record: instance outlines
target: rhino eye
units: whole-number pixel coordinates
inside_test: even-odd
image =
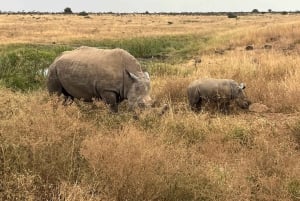
[[[140,91],[141,90],[141,86],[138,86],[138,84],[135,88],[136,91]]]

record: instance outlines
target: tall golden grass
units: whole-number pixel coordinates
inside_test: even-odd
[[[23,93],[0,87],[0,200],[174,200],[278,200],[295,201],[300,199],[300,163],[298,159],[300,155],[300,121],[299,117],[300,103],[300,85],[299,50],[300,24],[297,20],[298,16],[267,15],[263,16],[246,16],[234,21],[225,17],[181,16],[143,16],[139,15],[123,16],[93,16],[89,19],[77,16],[12,16],[0,15],[1,23],[10,24],[8,32],[16,33],[13,37],[1,37],[1,43],[29,42],[34,43],[47,43],[53,40],[67,43],[72,40],[129,37],[188,33],[211,36],[206,48],[201,47],[194,57],[201,56],[202,62],[195,67],[194,60],[188,59],[177,62],[166,60],[167,64],[153,63],[152,89],[151,94],[160,103],[169,103],[170,109],[164,116],[158,116],[155,109],[150,109],[140,114],[139,119],[134,121],[131,113],[127,113],[126,102],[121,104],[119,114],[110,114],[104,103],[87,104],[79,102],[66,107],[61,105],[59,98],[50,97],[44,89]],[[270,108],[270,112],[258,113],[237,110],[229,115],[211,112],[207,110],[199,114],[193,113],[189,108],[186,97],[186,88],[190,81],[204,77],[231,78],[247,84],[246,92],[251,101],[265,104]],[[253,51],[246,51],[245,46],[251,43],[255,46]],[[97,27],[100,31],[92,34],[87,27]],[[265,49],[264,44],[272,44],[272,49]],[[215,53],[221,49],[223,54]],[[22,19],[29,23],[20,23]],[[110,34],[104,30],[109,28]],[[27,26],[32,26],[30,31]]]
[[[297,31],[299,28],[298,16],[294,15],[282,16],[282,15],[246,16],[241,16],[238,20],[230,19],[225,16],[189,16],[147,15],[135,14],[122,16],[112,15],[92,15],[88,18],[74,15],[0,15],[0,23],[5,29],[0,30],[0,44],[19,43],[65,43],[74,40],[94,40],[153,36],[187,34],[194,34],[207,35],[212,33],[218,35],[237,34],[238,36],[231,39],[235,43],[252,42],[263,39],[269,35],[273,37],[280,35],[283,40],[291,35],[298,38]],[[255,37],[255,33],[259,33],[260,38]],[[261,30],[264,33],[262,38]],[[172,21],[172,24],[167,23]],[[237,33],[244,33],[240,35]]]

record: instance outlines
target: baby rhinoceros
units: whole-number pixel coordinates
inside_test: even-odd
[[[152,101],[149,95],[150,87],[150,78],[148,73],[142,71],[139,62],[130,54],[124,50],[120,49],[114,49],[110,50],[106,49],[101,49],[90,47],[81,47],[72,51],[66,51],[53,62],[49,68],[47,84],[48,90],[50,94],[64,95],[66,99],[68,98],[75,99],[73,98],[81,99],[85,101],[91,101],[94,99],[100,99],[109,105],[112,112],[118,112],[118,104],[125,99],[128,99],[129,109],[132,110],[137,106],[149,106],[152,102]]]
[[[209,78],[205,79],[199,79],[192,82],[188,87],[188,98],[190,106],[193,111],[197,112],[201,111],[201,107],[206,103],[215,104],[217,105],[218,109],[225,113],[229,113],[229,107],[231,102],[234,101],[236,102],[238,106],[244,109],[248,109],[250,102],[246,97],[244,92],[245,86],[243,83],[239,84],[235,81],[230,79],[216,79]]]

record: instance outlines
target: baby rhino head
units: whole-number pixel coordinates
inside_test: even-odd
[[[239,84],[241,85],[236,85],[233,90],[235,91],[233,92],[234,98],[238,106],[243,109],[248,109],[250,104],[251,104],[251,103],[246,96],[244,89],[246,88],[245,84],[243,83]]]
[[[150,106],[152,104],[152,100],[149,94],[150,92],[150,78],[148,72],[140,73],[137,75],[134,74],[129,72],[129,75],[133,82],[131,86],[127,95],[129,106],[130,108],[128,109],[132,110],[136,107],[138,106],[138,107],[142,108]]]

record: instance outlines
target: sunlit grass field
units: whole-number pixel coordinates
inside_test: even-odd
[[[9,15],[1,14],[0,20],[0,200],[56,200],[77,201],[88,200],[115,201],[128,200],[132,201],[149,200],[161,201],[212,200],[228,201],[253,200],[278,200],[295,201],[300,200],[300,56],[300,15],[263,14],[240,16],[236,19],[230,19],[226,16],[143,15],[139,14],[123,15],[90,15],[86,17],[74,15]],[[151,96],[158,102],[157,107],[141,111],[137,120],[127,109],[126,101],[122,103],[118,114],[111,114],[102,101],[89,104],[78,101],[70,106],[63,106],[59,98],[49,96],[45,88],[45,78],[42,73],[62,51],[71,50],[82,45],[93,46],[101,48],[124,48],[139,59],[143,69],[150,73],[152,85]],[[246,111],[236,108],[233,104],[229,116],[208,108],[197,114],[191,111],[187,103],[186,88],[191,81],[203,77],[227,78],[246,83],[246,94],[252,102],[264,105],[269,109],[263,112]],[[162,104],[167,104],[170,108],[163,116],[158,115]],[[250,44],[254,50],[245,50]]]

